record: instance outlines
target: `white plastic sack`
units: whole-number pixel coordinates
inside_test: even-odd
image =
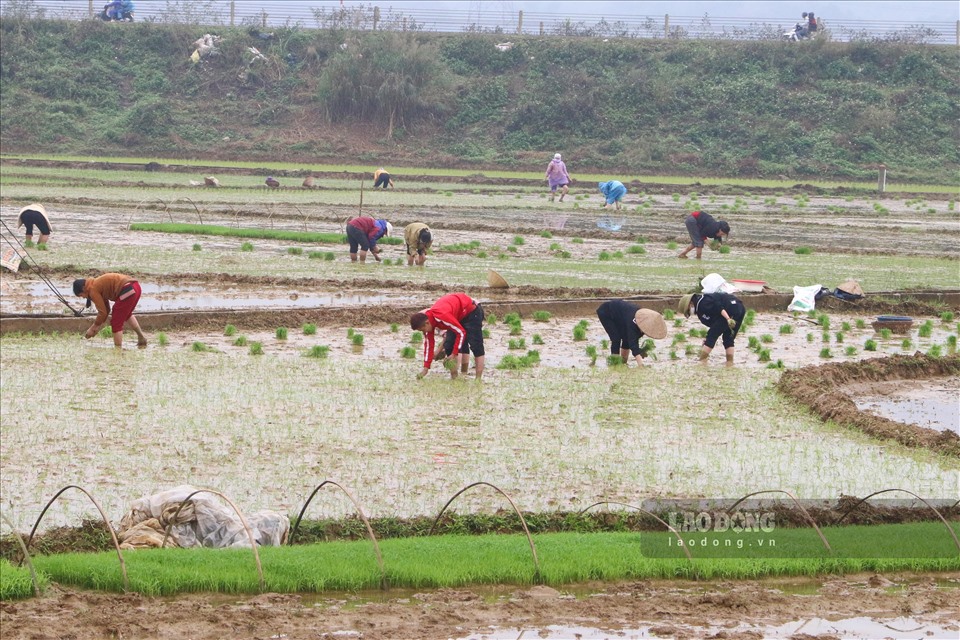
[[[727,282],[723,277],[716,273],[710,273],[700,281],[702,292],[706,294],[711,293],[722,292],[730,294],[737,293],[740,291],[737,287]]]
[[[183,507],[170,528],[170,537],[178,547],[250,547],[250,541],[238,515],[230,507],[221,505],[211,493],[200,493],[190,498],[192,505]],[[165,531],[181,503],[197,489],[189,485],[182,485],[172,489],[138,499],[131,503],[130,510],[121,520],[119,536],[122,540],[131,537],[126,534],[144,526],[160,531]],[[285,541],[289,528],[289,519],[284,515],[270,510],[245,515],[257,546],[279,546]],[[145,536],[140,545],[132,542],[131,546],[159,546],[160,542]]]
[[[804,287],[793,286],[794,297],[792,301],[788,306],[787,310],[805,312],[810,311],[814,309],[816,296],[820,291],[823,288],[821,284],[811,285]]]

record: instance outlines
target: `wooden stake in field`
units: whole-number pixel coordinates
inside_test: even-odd
[[[361,179],[360,192],[360,198],[358,216],[362,216],[363,193],[364,185],[364,179]]]

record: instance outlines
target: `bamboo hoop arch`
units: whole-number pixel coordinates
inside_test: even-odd
[[[189,202],[194,208],[198,216],[199,221],[201,225],[204,224],[202,218],[201,212],[194,201],[190,198],[185,196],[179,199],[181,200],[185,200]]]
[[[35,569],[26,545],[13,523],[9,520],[5,514],[0,513],[3,520],[10,528],[24,556],[24,561],[27,563],[34,589],[34,595],[40,597],[41,591]]]
[[[353,496],[341,485],[335,481],[331,480],[325,480],[314,489],[304,504],[297,518],[288,538],[288,545],[292,545],[294,537],[298,531],[300,523],[311,501],[317,494],[321,488],[328,484],[332,485],[340,489],[353,504],[356,509],[358,514],[365,526],[369,537],[373,545],[378,565],[381,575],[381,588],[386,590],[387,584],[385,570],[379,544],[371,525],[362,508]]]
[[[772,489],[770,490],[763,490],[747,494],[735,502],[732,506],[727,509],[728,514],[732,512],[738,505],[748,498],[757,495],[768,493],[781,493],[790,497],[803,514],[806,519],[813,527],[817,533],[825,547],[828,551],[833,552],[826,538],[816,523],[807,511],[793,494],[787,491],[778,489]]]
[[[677,530],[653,513],[647,510],[637,506],[619,502],[605,501],[601,501],[591,505],[578,512],[578,515],[582,515],[589,510],[596,506],[603,504],[612,504],[631,508],[640,511],[649,515],[665,526],[670,532],[674,534],[677,539],[680,543],[680,547],[683,551],[689,561],[693,564],[693,560],[686,545],[683,544],[682,538]]]
[[[950,525],[938,509],[937,509],[926,500],[920,496],[906,489],[894,488],[890,488],[875,492],[858,501],[855,505],[846,511],[834,524],[839,525],[845,518],[862,504],[874,496],[884,493],[897,491],[906,493],[921,501],[935,513],[947,529],[960,552],[960,541]]]
[[[294,204],[290,205],[293,206],[303,217],[303,224],[304,232],[308,232],[307,222],[308,218],[307,214],[304,214],[302,210]]]
[[[524,517],[512,498],[508,494],[498,487],[486,481],[478,481],[464,487],[451,497],[437,515],[427,535],[432,535],[439,520],[445,511],[455,499],[468,490],[476,486],[483,485],[490,487],[499,493],[507,500],[518,516],[528,541],[531,551],[535,568],[535,578],[539,581],[542,576],[539,562],[534,542]]]
[[[170,221],[173,223],[172,216],[169,212],[169,204],[160,198],[155,198],[157,199],[142,200],[133,210],[128,218],[127,226],[127,230],[130,230],[133,215],[143,209],[145,203],[149,202],[154,204],[158,202],[164,205],[164,212],[170,217]]]
[[[94,497],[87,491],[83,488],[77,485],[67,485],[59,490],[50,500],[43,509],[34,524],[26,544],[27,548],[31,544],[37,529],[45,514],[51,505],[65,492],[70,489],[77,489],[85,494],[91,501],[97,509],[105,525],[110,533],[113,544],[119,560],[123,581],[123,587],[125,592],[129,592],[129,583],[125,563],[116,534],[113,528],[100,505]]]
[[[238,507],[225,495],[218,491],[210,489],[198,489],[189,494],[180,504],[177,509],[169,520],[170,522],[166,527],[163,539],[160,548],[164,548],[170,532],[171,527],[182,509],[190,500],[194,496],[200,493],[209,493],[218,496],[228,503],[235,510],[248,537],[254,557],[258,575],[260,592],[264,592],[265,588],[262,566],[257,548],[257,544],[250,527],[244,515]]]

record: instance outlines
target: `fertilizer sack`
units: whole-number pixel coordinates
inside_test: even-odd
[[[814,310],[816,300],[818,296],[823,288],[821,284],[814,285],[803,287],[793,286],[794,297],[792,301],[788,306],[787,310],[803,312]]]

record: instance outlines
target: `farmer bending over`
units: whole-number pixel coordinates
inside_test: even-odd
[[[469,367],[469,357],[471,350],[475,358],[476,379],[481,380],[484,368],[485,352],[483,342],[482,325],[484,318],[482,306],[463,293],[452,293],[440,297],[431,308],[413,314],[410,318],[411,329],[424,332],[423,368],[417,377],[421,378],[427,375],[434,360],[444,356],[444,361],[460,356],[460,370],[465,374]],[[447,335],[441,345],[435,348],[435,334],[437,330],[446,331]],[[451,368],[451,378],[457,378],[457,367]]]
[[[147,345],[147,340],[133,312],[141,296],[141,287],[135,279],[121,273],[107,273],[92,279],[78,279],[73,282],[73,291],[75,295],[86,298],[86,308],[90,307],[91,303],[95,304],[98,312],[95,322],[85,333],[85,338],[89,339],[98,334],[110,315],[115,348],[122,348],[123,331],[125,324],[129,324],[138,335],[138,347],[142,348]],[[114,301],[112,315],[110,301]]]
[[[426,253],[432,244],[432,234],[430,229],[425,223],[415,222],[406,226],[404,232],[404,236],[408,258],[408,266],[412,266],[415,262],[418,266],[423,266],[427,257]]]
[[[721,335],[726,357],[726,363],[731,366],[734,356],[734,342],[746,312],[743,303],[733,295],[721,292],[706,294],[689,294],[682,297],[677,309],[689,318],[691,312],[695,313],[703,325],[708,326],[708,332],[703,344],[699,357],[701,361],[705,361]]]
[[[26,226],[26,239],[27,243],[33,242],[33,229],[35,225],[40,233],[38,244],[44,244],[48,242],[51,231],[51,226],[44,207],[42,204],[34,203],[21,209],[19,213],[17,227]]]
[[[387,189],[388,187],[393,188],[394,184],[389,173],[382,167],[379,167],[374,173],[374,188],[382,187],[383,189]]]
[[[667,334],[667,327],[661,314],[653,310],[643,309],[621,299],[613,299],[600,305],[596,313],[610,340],[610,353],[621,357],[624,364],[628,364],[628,354],[632,353],[638,365],[642,366],[642,359],[646,357],[647,351],[640,346],[640,339],[645,336],[655,339],[664,339]]]
[[[364,263],[368,251],[372,252],[377,262],[381,261],[379,255],[380,251],[375,244],[381,237],[389,237],[392,231],[392,225],[384,219],[375,219],[366,215],[351,219],[346,226],[347,237],[350,245],[350,257],[352,262],[357,262],[359,250],[359,261]]]
[[[607,182],[598,183],[598,188],[605,198],[604,208],[607,208],[613,204],[618,211],[621,207],[622,198],[626,195],[627,191],[626,187],[620,182],[616,180],[612,180]]]
[[[723,220],[717,221],[710,214],[700,211],[695,211],[686,217],[685,224],[691,239],[691,244],[679,254],[678,258],[685,259],[691,250],[696,249],[696,259],[701,259],[704,243],[709,237],[722,244],[723,238],[729,236],[730,228],[729,223]]]

